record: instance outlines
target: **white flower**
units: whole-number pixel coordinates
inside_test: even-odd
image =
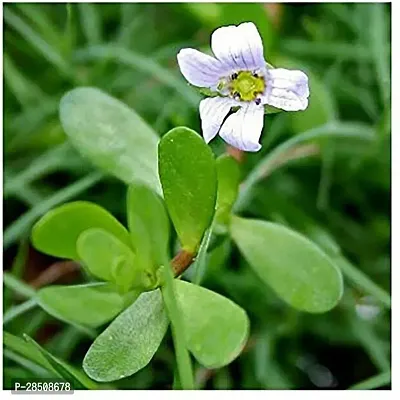
[[[202,88],[206,88],[218,93],[216,97],[206,98],[200,102],[200,114],[204,139],[208,143],[218,134],[229,144],[241,150],[248,151],[258,151],[261,147],[259,140],[263,126],[264,116],[264,105],[268,105],[288,111],[297,111],[306,109],[308,105],[309,88],[307,75],[302,71],[277,68],[269,68],[264,60],[262,40],[255,25],[251,21],[237,26],[227,26],[219,28],[213,32],[211,39],[211,47],[215,57],[210,56],[191,48],[181,49],[177,56],[179,66],[183,75],[190,84]]]

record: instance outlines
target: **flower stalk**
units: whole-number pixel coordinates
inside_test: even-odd
[[[183,249],[181,249],[171,261],[171,263],[174,274],[175,277],[179,276],[192,264],[194,260],[196,255],[193,253]]]
[[[194,380],[191,360],[189,352],[187,348],[182,317],[175,294],[174,283],[174,277],[171,269],[168,264],[162,268],[163,283],[161,290],[169,319],[170,319],[173,338],[176,356],[177,367],[181,388],[187,390],[194,389]]]

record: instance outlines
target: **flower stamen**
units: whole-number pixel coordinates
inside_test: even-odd
[[[231,97],[235,98],[239,97],[243,101],[255,101],[257,98],[257,96],[263,93],[265,88],[265,83],[264,78],[256,74],[249,71],[241,71],[237,73],[231,75],[232,80],[229,85],[229,89]]]

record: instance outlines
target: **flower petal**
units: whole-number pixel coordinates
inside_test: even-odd
[[[307,97],[309,96],[308,77],[305,73],[299,70],[289,70],[281,68],[277,68],[275,69],[269,69],[268,71],[269,79],[272,80],[273,87],[279,88],[290,89],[294,91],[297,95]]]
[[[261,135],[264,119],[264,109],[262,105],[257,105],[253,102],[241,103],[241,108],[235,113],[229,116],[223,125],[219,133],[224,140],[231,145],[243,151],[255,152],[261,149],[261,145],[259,143],[259,139]]]
[[[217,134],[224,120],[228,114],[232,106],[237,105],[237,102],[232,99],[224,97],[215,97],[211,98],[207,98],[201,101],[199,106],[201,119],[203,136],[206,143],[209,143]]]
[[[309,89],[307,76],[304,72],[297,70],[290,70],[279,68],[274,69],[269,69],[267,73],[267,83],[265,92],[262,97],[263,104],[267,104],[288,111],[294,111],[305,110],[308,105]]]
[[[263,55],[263,46],[261,38],[255,24],[248,22],[236,26],[232,25],[219,28],[213,32],[211,40],[211,47],[216,58],[222,62],[234,72],[240,70],[256,70],[265,68],[265,61]]]
[[[215,88],[217,85],[220,78],[226,75],[226,67],[225,70],[221,62],[212,57],[197,50],[189,48],[181,49],[177,56],[178,63],[182,74],[189,83],[195,86],[200,87]]]

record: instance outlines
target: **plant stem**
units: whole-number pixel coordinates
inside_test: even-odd
[[[177,254],[171,261],[172,268],[175,276],[179,276],[180,275],[191,265],[194,260],[195,254],[187,251],[183,249],[181,249]]]
[[[239,163],[243,162],[244,154],[244,152],[232,146],[228,145],[227,146],[226,152],[231,156],[236,159],[237,162]]]
[[[194,389],[194,383],[192,367],[190,356],[186,346],[183,323],[181,315],[175,295],[174,284],[174,277],[168,263],[162,270],[164,283],[161,289],[168,316],[171,322],[172,331],[176,355],[177,369],[178,369],[179,379],[182,389]]]

